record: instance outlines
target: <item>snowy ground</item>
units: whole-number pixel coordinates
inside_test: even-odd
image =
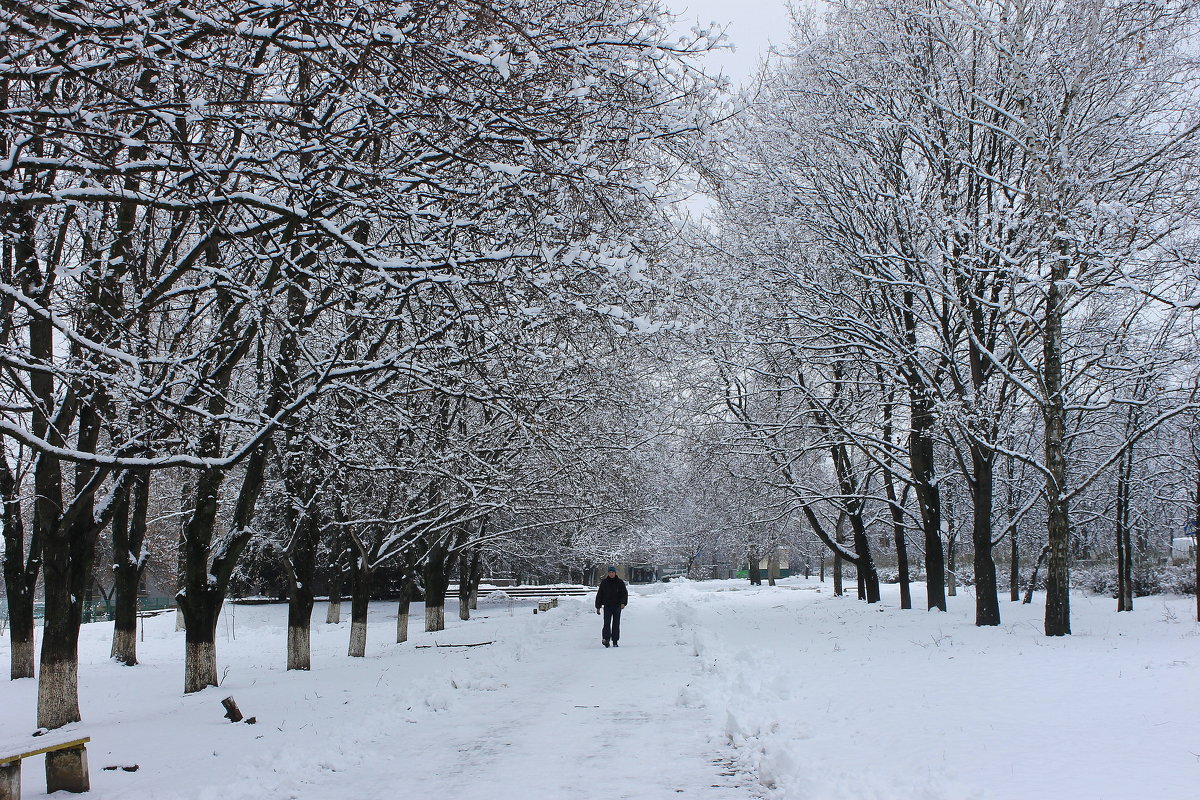
[[[558,609],[534,616],[531,602],[482,603],[477,618],[432,636],[418,631],[418,606],[409,644],[394,645],[394,607],[373,605],[367,659],[346,659],[347,626],[314,625],[314,671],[289,674],[282,669],[285,609],[279,605],[227,608],[218,645],[224,684],[197,695],[180,696],[182,640],[170,615],[147,620],[139,667],[125,668],[107,661],[109,625],[84,626],[81,689],[94,797],[196,800],[451,797],[460,800],[518,797],[536,800],[688,797],[705,799],[1040,798],[1192,800],[1200,774],[1200,693],[1195,689],[1200,637],[1190,598],[1143,598],[1133,614],[1116,615],[1108,598],[1074,597],[1074,637],[1051,641],[1040,635],[1041,606],[1004,605],[1001,629],[974,629],[970,597],[959,596],[948,615],[899,611],[891,594],[878,607],[828,595],[829,586],[793,578],[776,587],[751,588],[740,582],[675,583],[634,589],[620,650],[603,650],[590,599],[563,599]],[[0,684],[0,740],[11,740],[33,728],[36,684],[20,681]],[[25,764],[24,798],[45,796],[39,758]],[[219,700],[231,694],[258,725],[225,722]],[[496,641],[485,648],[417,648],[435,640],[443,644]],[[103,766],[135,764],[138,772],[104,771]]]

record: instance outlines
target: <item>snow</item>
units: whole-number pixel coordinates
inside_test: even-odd
[[[794,577],[775,587],[750,587],[739,581],[680,582],[633,588],[619,650],[601,648],[592,597],[560,598],[559,608],[535,616],[533,599],[484,603],[471,621],[448,619],[446,632],[422,633],[423,608],[413,608],[409,643],[393,645],[395,603],[372,604],[366,659],[345,657],[350,622],[326,626],[321,606],[314,612],[312,673],[283,671],[286,607],[277,605],[226,607],[217,646],[223,686],[182,697],[182,639],[170,614],[146,619],[138,667],[123,667],[107,659],[111,624],[84,625],[81,643],[81,735],[88,735],[93,796],[179,799],[386,797],[411,796],[578,798],[957,798],[1068,797],[1185,799],[1193,797],[1200,766],[1193,724],[1200,712],[1193,671],[1200,662],[1200,635],[1191,598],[1138,598],[1135,613],[1117,615],[1109,598],[1072,596],[1074,636],[1049,640],[1041,634],[1041,605],[1003,604],[1004,626],[975,629],[971,597],[951,598],[951,612],[899,611],[893,586],[878,606],[830,596],[830,585]],[[34,730],[36,682],[24,680],[0,683],[0,737],[7,741]],[[45,797],[39,758],[25,766],[24,798]],[[232,695],[257,725],[231,724],[222,718],[221,698]],[[488,642],[473,649],[417,646]],[[137,772],[101,769],[138,764]]]
[[[493,172],[516,177],[521,175],[523,172],[528,171],[527,167],[520,165],[514,165],[495,162],[488,162],[483,165]]]
[[[1132,614],[1116,614],[1110,598],[1072,596],[1074,636],[1049,639],[1042,634],[1043,606],[1003,603],[1004,626],[988,629],[973,626],[973,597],[959,594],[948,613],[898,610],[898,586],[885,587],[885,602],[871,607],[851,598],[835,598],[815,580],[794,579],[782,585],[726,592],[712,584],[684,584],[667,598],[680,640],[690,639],[707,676],[689,699],[700,698],[721,722],[738,767],[753,774],[774,798],[1013,798],[1017,797],[1192,798],[1200,771],[1200,749],[1194,741],[1194,724],[1200,709],[1193,671],[1200,662],[1200,632],[1193,598],[1140,598]],[[924,595],[914,585],[914,604],[923,607]]]

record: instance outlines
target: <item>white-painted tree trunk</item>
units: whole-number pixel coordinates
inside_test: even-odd
[[[110,658],[130,666],[136,665],[136,630],[114,629],[110,654]]]
[[[307,626],[289,626],[288,630],[287,653],[287,670],[311,670],[310,628]]]
[[[40,728],[54,729],[80,720],[78,697],[78,662],[66,660],[49,662],[41,662],[38,689],[37,721]]]
[[[193,693],[218,684],[215,642],[187,642],[185,652],[185,693]]]
[[[445,629],[445,623],[444,606],[427,606],[425,610],[425,631],[430,632],[441,631]]]
[[[11,664],[10,679],[35,678],[35,645],[34,640],[27,641],[11,642],[11,648],[10,660]]]
[[[328,604],[326,620],[326,624],[339,624],[341,617],[341,603],[340,598],[336,603],[332,598]]]
[[[405,643],[408,639],[408,632],[410,613],[406,607],[403,611],[398,612],[397,618],[396,639],[396,643]]]
[[[351,657],[364,657],[367,638],[367,626],[365,622],[356,621],[352,622],[350,639],[348,654]]]

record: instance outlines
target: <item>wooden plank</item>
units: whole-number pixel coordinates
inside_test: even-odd
[[[566,585],[536,586],[538,585],[506,586],[501,587],[485,586],[480,586],[480,597],[485,597],[496,592],[503,592],[511,598],[516,599],[550,598],[560,596],[583,596],[591,594],[596,589],[578,585]],[[458,595],[457,584],[451,584],[447,591],[447,595]]]
[[[81,729],[81,725],[75,723],[64,727],[55,729],[42,729],[38,732],[14,736],[10,735],[0,737],[0,758],[9,757],[16,753],[24,753],[27,749],[47,747],[64,743],[70,743],[85,738]]]
[[[82,737],[73,739],[53,741],[31,750],[14,753],[8,751],[0,750],[0,765],[6,764],[49,752],[80,747],[91,741],[90,737]],[[26,745],[13,745],[20,748]]]
[[[497,592],[502,592],[509,597],[516,599],[544,598],[568,596],[585,596],[593,593],[593,590],[579,589],[535,589],[521,590],[499,589],[493,592],[481,593],[481,597],[485,597]]]

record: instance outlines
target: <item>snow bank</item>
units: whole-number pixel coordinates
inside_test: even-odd
[[[1200,771],[1189,731],[1200,710],[1200,695],[1188,688],[1189,667],[1200,663],[1200,632],[1191,598],[1141,598],[1134,614],[1116,615],[1108,598],[1073,597],[1075,636],[1051,640],[1041,634],[1042,605],[1004,604],[1005,625],[984,630],[973,625],[973,600],[967,593],[951,600],[950,613],[899,610],[894,586],[885,588],[885,602],[871,607],[850,597],[831,598],[817,582],[793,577],[774,587],[752,587],[736,582],[709,582],[672,587],[663,596],[675,640],[690,649],[699,665],[699,678],[676,694],[679,708],[705,708],[711,717],[711,738],[729,749],[729,765],[750,775],[764,796],[784,800],[893,800],[897,798],[946,798],[1083,797],[1116,800],[1191,800]]]

